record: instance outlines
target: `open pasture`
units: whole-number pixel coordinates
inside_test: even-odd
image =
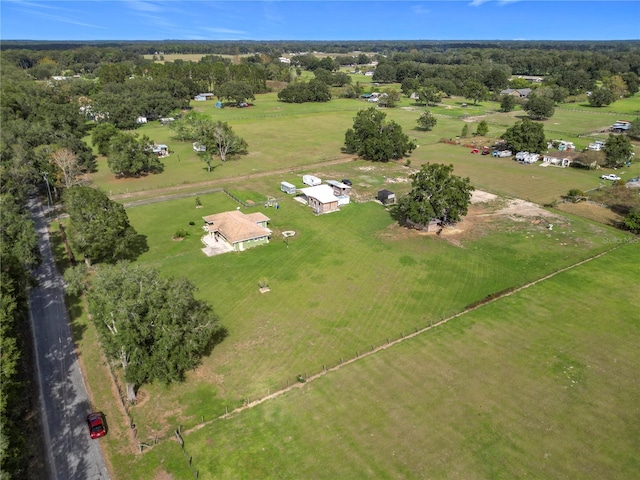
[[[368,108],[372,105],[358,100],[336,99],[324,104],[287,104],[278,101],[275,93],[259,95],[253,107],[216,109],[213,102],[194,102],[194,108],[209,114],[215,119],[227,122],[249,143],[249,154],[223,164],[216,162],[212,172],[207,172],[206,164],[194,153],[190,142],[181,142],[173,138],[173,132],[155,121],[137,130],[158,143],[168,144],[173,153],[164,159],[165,169],[163,173],[136,178],[118,179],[108,170],[105,158],[98,159],[98,173],[93,174],[94,183],[113,195],[227,179],[277,170],[302,168],[306,165],[348,158],[342,152],[345,131],[350,127],[358,110]],[[413,102],[403,98],[403,107],[385,110],[388,118],[398,122],[420,147],[409,157],[414,167],[425,161],[454,163],[459,170],[458,174],[469,175],[478,186],[497,192],[541,202],[549,202],[573,188],[587,189],[598,187],[597,172],[584,172],[571,169],[540,168],[520,165],[504,160],[489,159],[471,155],[465,148],[438,144],[440,138],[457,138],[465,122],[450,113],[479,114],[465,118],[471,134],[483,118],[489,123],[489,137],[497,138],[524,113],[520,111],[508,113],[491,113],[497,105],[486,101],[476,107],[460,108],[463,98],[445,99],[444,113],[438,116],[438,125],[431,131],[422,131],[416,128],[416,121],[424,108],[413,106]],[[601,128],[611,122],[608,114],[586,114],[570,110],[557,109],[556,115],[544,123],[548,138],[572,140],[581,148],[591,140],[577,135]],[[507,170],[527,171],[520,183],[513,184],[511,179],[500,178]],[[532,175],[533,185],[523,180],[526,175]],[[472,137],[459,141],[471,143],[476,140]]]
[[[637,314],[640,304],[635,288],[610,289],[612,284],[631,285],[637,281],[634,266],[640,261],[638,243],[629,243],[607,255],[478,309],[419,336],[368,357],[227,420],[214,420],[195,432],[185,434],[185,448],[201,478],[479,478],[633,478],[640,467],[637,452],[639,430],[637,401],[640,386],[636,380],[640,326]],[[175,442],[166,442],[145,455],[129,471],[140,471],[140,478],[156,478],[162,471],[176,475],[188,473],[187,463]],[[258,364],[241,373],[246,380]],[[310,324],[307,316],[299,327]],[[439,303],[434,294],[429,303]]]
[[[617,115],[637,116],[640,115],[640,94],[636,93],[633,97],[621,99],[616,101],[610,105],[602,107],[593,107],[587,103],[579,103],[562,105],[562,108],[573,109],[580,110],[584,112],[604,112]],[[615,118],[618,119],[625,119],[630,121],[634,118]]]
[[[454,164],[456,175],[469,177],[476,188],[503,195],[521,198],[541,204],[549,203],[567,193],[569,189],[574,188],[585,190],[598,187],[599,183],[599,172],[570,168],[542,167],[538,164],[528,165],[521,164],[511,158],[499,158],[470,153],[469,148],[441,143],[418,148],[412,155],[412,166],[417,167],[424,162]]]
[[[398,228],[381,205],[373,202],[348,205],[338,212],[315,218],[308,207],[280,194],[280,209],[259,207],[242,211],[261,211],[271,217],[272,243],[246,252],[207,257],[200,251],[201,216],[238,207],[223,193],[199,196],[204,208],[196,209],[193,197],[127,209],[136,231],[146,236],[149,249],[138,261],[154,264],[165,274],[187,276],[199,287],[198,295],[212,304],[230,334],[189,378],[186,384],[170,388],[154,385],[143,387],[140,404],[133,408],[142,439],[165,433],[178,422],[184,426],[194,425],[201,417],[211,418],[241,404],[243,399],[259,397],[295,381],[296,375],[321,371],[323,365],[333,365],[410,331],[446,317],[495,292],[531,281],[611,246],[603,238],[627,238],[620,232],[575,218],[536,216],[501,215],[479,216],[463,235],[440,238]],[[171,240],[177,228],[191,229],[192,235],[180,242]],[[234,191],[260,192],[260,187],[251,183],[237,184]],[[262,295],[258,291],[259,282],[267,281],[272,291]],[[287,246],[279,232],[295,230]],[[263,194],[275,195],[279,179],[273,179],[271,190]],[[503,206],[500,202],[479,213],[491,213]],[[552,232],[546,228],[548,222],[555,224]],[[364,177],[380,178],[370,171]],[[456,227],[466,229],[464,221]]]

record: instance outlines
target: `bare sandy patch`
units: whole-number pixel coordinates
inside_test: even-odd
[[[520,199],[510,199],[505,207],[495,212],[496,215],[500,215],[514,217],[514,216],[525,217],[532,217],[555,218],[559,219],[562,217],[548,211],[536,204]]]
[[[471,204],[483,203],[490,202],[497,199],[498,197],[497,195],[486,192],[479,190],[473,190],[471,197]]]

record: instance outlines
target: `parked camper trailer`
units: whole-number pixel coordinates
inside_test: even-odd
[[[504,158],[504,157],[508,157],[512,155],[512,152],[509,150],[495,150],[492,155],[495,157]]]
[[[610,128],[610,130],[616,132],[620,133],[629,130],[631,126],[631,122],[624,120],[617,120]]]
[[[588,149],[594,151],[598,151],[603,150],[606,144],[606,142],[602,141],[596,141],[592,143],[591,142],[588,146]]]
[[[535,153],[531,153],[524,151],[526,152],[518,152],[515,156],[515,160],[519,162],[519,163],[530,164],[535,163],[539,160],[539,155]]]
[[[294,194],[296,193],[296,189],[295,185],[292,184],[285,181],[284,181],[280,183],[280,190],[288,194]]]
[[[322,183],[321,179],[312,175],[303,175],[302,180],[305,185],[307,185],[311,187],[316,186],[322,184]]]

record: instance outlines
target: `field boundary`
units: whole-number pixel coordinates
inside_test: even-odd
[[[340,156],[322,161],[309,164],[300,164],[278,169],[236,176],[214,179],[202,182],[187,183],[149,190],[144,190],[110,195],[110,199],[116,201],[139,197],[150,197],[148,203],[154,203],[153,198],[160,198],[157,202],[179,198],[183,198],[178,195],[173,197],[169,193],[203,187],[213,187],[242,180],[258,178],[286,173],[298,172],[304,170],[318,168],[352,162],[359,159],[351,155],[340,155]],[[134,201],[123,204],[126,206],[135,206],[144,204],[142,200],[140,202]],[[183,195],[186,197],[195,195],[198,193],[191,193]],[[201,191],[199,194],[209,193],[209,191]]]
[[[252,401],[245,400],[243,405],[216,417],[208,421],[204,421],[193,427],[184,431],[184,435],[197,431],[215,421],[231,418],[248,409],[253,408],[267,401],[278,397],[295,389],[303,388],[307,383],[319,379],[327,374],[338,370],[357,361],[392,347],[406,340],[416,337],[486,305],[497,301],[534,286],[555,276],[607,255],[621,247],[625,243],[616,245],[609,249],[557,270],[537,279],[520,286],[504,290],[490,295],[457,313],[436,322],[431,321],[428,325],[400,337],[394,340],[389,340],[385,343],[365,352],[357,352],[355,357],[342,361],[338,364],[328,369],[325,364],[320,372],[307,376],[298,375],[298,382]]]

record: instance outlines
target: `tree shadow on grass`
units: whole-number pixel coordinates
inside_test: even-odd
[[[224,339],[228,337],[229,333],[228,329],[223,326],[219,326],[213,334],[204,352],[203,351],[203,356],[209,356],[214,348],[218,345],[221,344]]]
[[[205,164],[205,166],[201,168],[205,173],[209,174],[213,174],[217,168],[221,167],[222,165],[222,163],[217,163],[219,164],[212,164],[210,168]],[[229,160],[228,158],[227,161]]]
[[[123,256],[122,259],[130,261],[134,261],[141,255],[149,250],[149,246],[147,240],[147,235],[137,234],[131,242],[127,251]]]

